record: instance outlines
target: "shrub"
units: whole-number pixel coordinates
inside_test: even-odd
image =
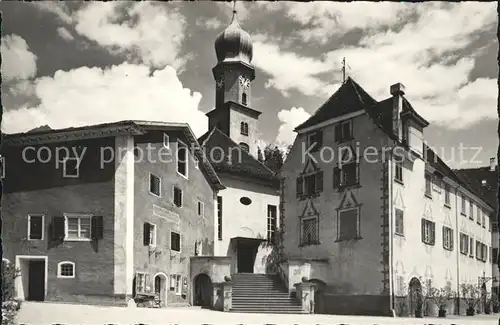
[[[20,307],[21,306],[20,301],[14,300],[15,294],[15,290],[14,281],[16,277],[20,275],[20,271],[14,267],[11,263],[7,263],[2,260],[2,325],[11,325],[15,324],[15,318]]]

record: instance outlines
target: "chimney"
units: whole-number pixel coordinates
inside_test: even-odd
[[[401,142],[402,139],[402,134],[403,132],[401,122],[401,115],[403,103],[403,96],[405,93],[405,89],[404,85],[400,83],[396,83],[390,87],[390,93],[393,97],[392,112],[392,120],[393,118],[392,128],[393,132]]]
[[[496,161],[495,157],[491,157],[493,158],[490,158],[490,171],[495,171],[496,167]]]

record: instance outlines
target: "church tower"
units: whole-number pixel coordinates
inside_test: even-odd
[[[236,10],[233,10],[233,17],[228,27],[217,36],[215,43],[215,49],[217,60],[216,66],[212,69],[216,87],[215,102],[215,109],[207,113],[209,120],[209,130],[216,127],[244,149],[249,151],[253,156],[257,156],[257,144],[258,136],[257,131],[258,117],[262,113],[251,108],[251,84],[255,77],[255,70],[251,63],[253,52],[253,47],[250,35],[241,28],[237,20]]]

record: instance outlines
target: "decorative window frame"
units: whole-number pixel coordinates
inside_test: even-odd
[[[77,213],[64,213],[65,227],[65,236],[64,240],[65,242],[78,241],[92,241],[92,220],[93,214],[89,214],[81,213],[83,214]],[[80,238],[69,238],[68,233],[68,217],[71,218],[80,218],[78,219],[84,218],[88,218],[90,221],[90,238]],[[80,221],[79,223],[79,234],[80,232]]]
[[[27,239],[29,241],[37,241],[44,240],[45,238],[45,215],[43,214],[28,214],[28,220]],[[31,217],[34,216],[41,216],[42,218],[42,234],[41,239],[32,239],[30,238],[31,234]]]
[[[360,222],[361,210],[361,205],[357,205],[359,206],[350,207],[346,207],[339,209],[337,209],[337,231],[336,238],[335,242],[341,242],[353,240],[357,240],[362,239],[361,234],[361,226]],[[340,215],[341,213],[346,211],[350,211],[351,210],[357,210],[356,223],[357,225],[356,234],[354,238],[350,238],[346,239],[340,238],[340,226],[341,228]]]
[[[57,278],[70,279],[71,279],[75,278],[76,270],[75,263],[70,261],[62,261],[57,264]],[[68,264],[72,265],[72,276],[70,276],[62,275],[62,266],[66,264]]]
[[[394,233],[395,235],[404,237],[405,235],[405,216],[404,211],[403,209],[395,208],[394,213]],[[397,228],[397,224],[398,216],[397,211],[400,211],[402,215],[402,226],[403,230],[402,232],[398,232]]]
[[[320,223],[319,214],[314,214],[312,215],[308,215],[299,217],[299,247],[311,246],[315,245],[319,245],[321,244],[320,237]],[[312,220],[313,219],[317,220],[316,221],[316,234],[317,240],[312,242],[306,242],[304,239],[304,228],[303,223],[308,220]]]

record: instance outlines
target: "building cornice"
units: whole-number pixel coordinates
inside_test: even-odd
[[[346,114],[343,115],[335,118],[330,119],[312,126],[301,129],[297,129],[293,130],[299,134],[301,134],[316,130],[327,126],[333,124],[346,120],[359,116],[366,114],[367,114],[365,110],[363,109],[358,110],[358,111]]]

